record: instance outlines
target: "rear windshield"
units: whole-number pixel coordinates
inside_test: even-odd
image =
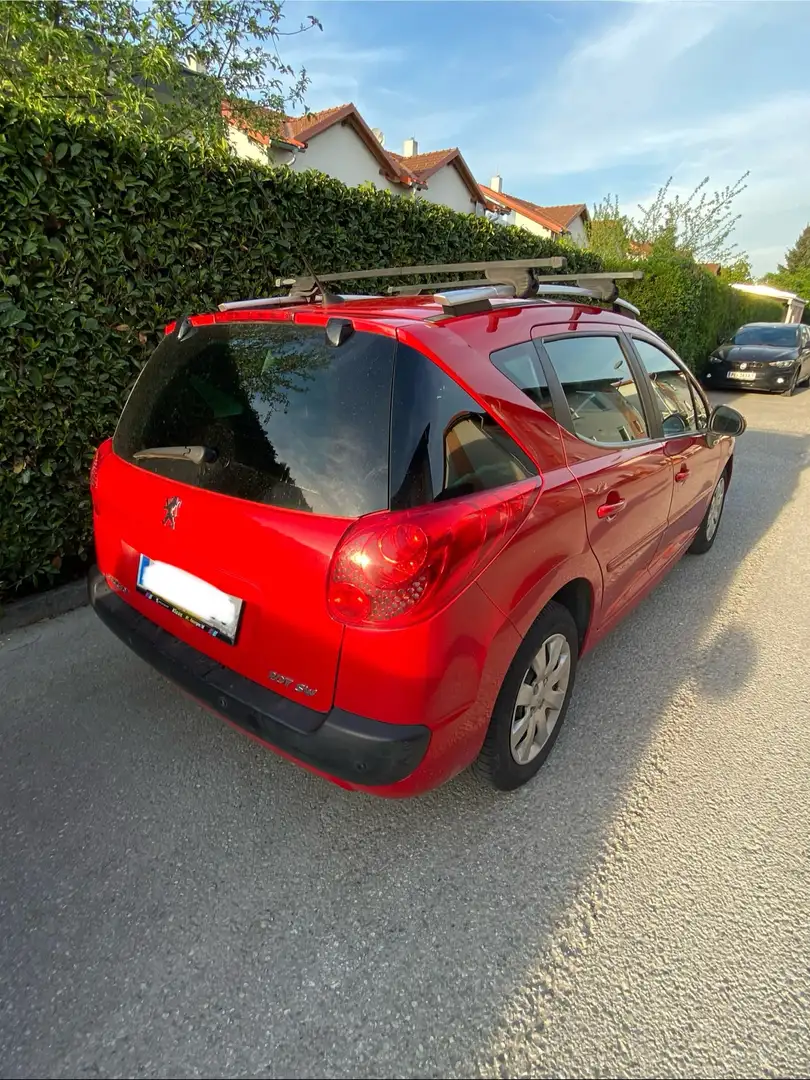
[[[753,325],[741,327],[734,336],[732,344],[741,345],[753,345],[783,347],[794,347],[797,343],[797,329],[795,325],[776,324],[772,325]]]
[[[126,460],[168,478],[262,504],[334,516],[353,517],[388,507],[389,416],[395,343],[391,337],[355,331],[337,348],[328,344],[324,329],[287,323],[237,322],[195,328],[180,341],[176,333],[165,338],[145,367],[125,407],[114,440],[115,451]],[[142,451],[186,446],[205,456],[201,463],[169,457],[145,457]]]

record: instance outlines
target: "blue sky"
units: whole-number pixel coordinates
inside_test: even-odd
[[[353,101],[371,126],[384,130],[387,148],[400,152],[404,138],[416,137],[421,151],[458,146],[479,182],[500,171],[505,192],[543,204],[595,202],[610,191],[628,208],[649,200],[671,174],[674,189],[686,194],[708,173],[711,188],[723,187],[750,169],[748,188],[735,205],[742,216],[734,239],[751,255],[756,275],[773,269],[810,219],[810,4],[770,0],[746,2],[543,2],[500,0],[288,1],[284,16],[289,29],[310,12],[320,18],[325,29],[281,42],[283,60],[305,65],[312,80],[306,103],[313,110]]]

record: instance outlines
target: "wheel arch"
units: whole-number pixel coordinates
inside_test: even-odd
[[[594,597],[592,585],[586,578],[580,577],[571,580],[561,587],[554,595],[550,597],[548,602],[555,602],[566,608],[574,620],[577,629],[579,641],[579,650],[582,654],[584,643],[591,625],[594,608]]]

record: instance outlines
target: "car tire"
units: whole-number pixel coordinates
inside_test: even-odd
[[[793,396],[795,392],[798,382],[799,372],[797,371],[786,389],[782,393],[783,396]]]
[[[533,778],[548,756],[558,736],[567,712],[575,680],[579,649],[579,636],[574,619],[566,607],[552,601],[542,611],[522,642],[506,674],[494,708],[484,743],[473,767],[477,774],[501,791],[514,790]]]
[[[703,554],[709,551],[715,542],[724,506],[727,489],[727,474],[725,470],[718,480],[700,526],[687,551],[691,554]]]

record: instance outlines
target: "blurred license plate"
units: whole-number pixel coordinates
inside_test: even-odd
[[[148,598],[213,636],[231,644],[235,643],[243,604],[242,600],[220,590],[201,579],[169,564],[152,560],[142,554],[139,559],[137,589]]]
[[[756,377],[756,372],[750,371],[729,371],[727,376],[731,379],[734,379],[746,381],[753,381]]]

